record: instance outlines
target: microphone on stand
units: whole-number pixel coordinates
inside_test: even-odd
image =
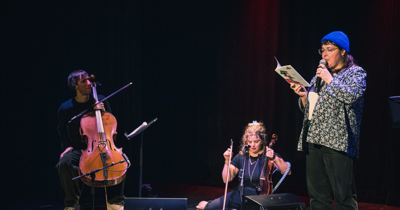
[[[247,152],[247,150],[252,146],[248,145],[244,145],[242,149],[243,152]]]
[[[316,84],[315,88],[315,92],[318,93],[319,93],[321,84],[321,79],[322,78],[318,77],[316,79],[315,85]],[[327,64],[327,62],[323,59],[321,59],[319,63],[319,64],[323,64],[325,67]]]

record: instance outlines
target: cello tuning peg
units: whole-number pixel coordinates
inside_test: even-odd
[[[89,78],[89,80],[95,84],[97,85],[95,86],[101,86],[101,83],[98,81],[96,81],[96,78],[92,73]]]
[[[89,78],[90,81],[95,81],[96,78],[92,73]]]

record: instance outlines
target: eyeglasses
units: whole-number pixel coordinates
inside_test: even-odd
[[[327,48],[326,50],[322,48],[318,50],[318,52],[321,56],[324,52],[327,52],[327,54],[330,54],[335,50],[339,48]]]

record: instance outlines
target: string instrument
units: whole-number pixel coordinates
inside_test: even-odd
[[[271,194],[273,189],[272,174],[274,166],[274,162],[272,161],[268,158],[266,158],[263,162],[263,167],[261,172],[259,184],[256,189],[257,193],[260,195],[266,195]],[[275,134],[274,133],[268,147],[271,148],[275,144],[278,139],[278,136]],[[266,156],[266,151],[265,154]]]
[[[80,130],[83,140],[87,145],[87,149],[82,151],[79,165],[80,171],[80,175],[88,173],[94,170],[102,168],[124,160],[122,149],[118,148],[113,144],[116,139],[116,134],[117,122],[115,117],[109,112],[103,112],[100,110],[95,110],[83,115],[80,122],[81,126]],[[84,183],[90,186],[101,187],[117,185],[124,180],[128,166],[128,162],[122,162],[95,173],[94,184],[91,176],[84,176],[80,178]],[[98,99],[94,74],[90,78],[92,85],[92,93],[96,103],[98,103]]]

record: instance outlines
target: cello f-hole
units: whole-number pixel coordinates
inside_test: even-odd
[[[91,151],[87,151],[89,152],[93,152],[94,150],[93,146],[94,148],[94,142],[95,144],[96,140],[93,140],[92,145],[91,143],[92,149]]]
[[[112,151],[116,151],[115,148],[112,147],[111,141],[107,139],[108,145],[109,143],[109,147]]]

